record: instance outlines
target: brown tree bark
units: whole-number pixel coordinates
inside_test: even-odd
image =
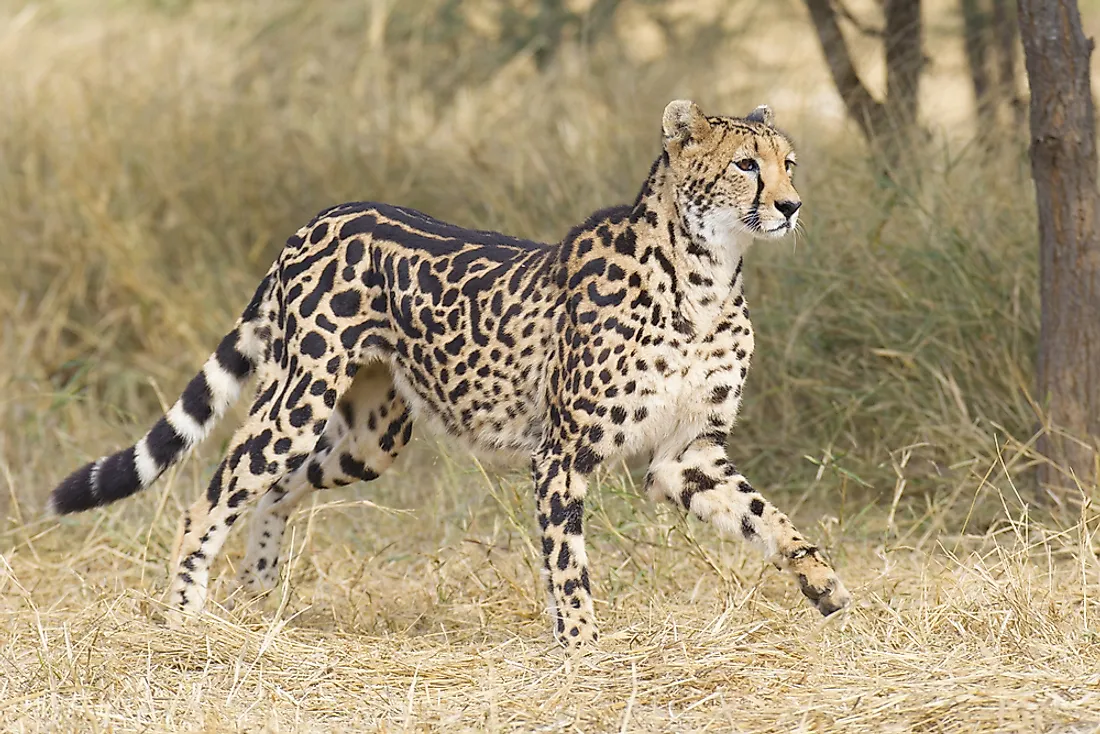
[[[996,123],[996,99],[991,89],[988,71],[988,37],[987,30],[989,25],[978,0],[961,0],[960,7],[964,25],[964,44],[975,102],[979,127],[979,138],[990,134]]]
[[[849,49],[841,31],[836,12],[829,0],[804,0],[814,25],[828,67],[835,86],[844,104],[849,117],[856,123],[867,140],[872,141],[885,129],[885,107],[874,98],[861,79],[853,63]]]
[[[1043,436],[1039,448],[1052,463],[1040,469],[1040,482],[1050,490],[1073,488],[1070,472],[1085,487],[1096,490],[1097,445],[1100,440],[1100,194],[1097,187],[1097,155],[1089,63],[1093,43],[1084,36],[1076,0],[1018,0],[1018,18],[1031,92],[1031,162],[1039,214],[1041,319],[1038,364],[1038,395],[1052,430]]]
[[[921,7],[921,0],[884,0],[885,29],[882,33],[887,70],[887,89],[883,102],[874,98],[858,74],[840,27],[839,16],[852,17],[837,0],[803,0],[808,10],[834,84],[845,105],[848,115],[858,126],[867,141],[881,147],[890,159],[896,160],[898,154],[913,139],[917,127],[919,83],[923,65]],[[876,34],[858,23],[859,30],[866,34]]]
[[[1018,96],[1016,74],[1016,60],[1019,40],[1016,16],[1011,0],[992,0],[992,8],[996,55],[998,99],[1002,100],[1008,107],[1010,116],[1011,130],[1014,135],[1022,135],[1025,123],[1026,103]]]
[[[912,140],[917,124],[920,73],[923,66],[921,8],[921,0],[885,0],[883,8],[885,19],[885,51],[887,82],[886,113],[888,120],[894,127],[895,138],[904,145]]]

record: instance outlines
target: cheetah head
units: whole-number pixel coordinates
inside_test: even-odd
[[[772,110],[762,105],[743,118],[706,116],[692,101],[678,100],[668,103],[663,115],[664,148],[679,210],[691,235],[715,245],[732,244],[746,236],[769,239],[779,238],[795,228],[801,201],[792,180],[796,157],[790,139],[775,128]]]

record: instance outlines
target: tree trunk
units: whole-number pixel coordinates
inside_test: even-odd
[[[883,102],[876,101],[858,74],[840,27],[837,10],[838,0],[804,0],[812,21],[833,81],[850,118],[857,124],[867,141],[884,153],[891,164],[897,163],[903,151],[909,150],[917,129],[919,82],[924,61],[922,46],[921,0],[884,0],[885,29],[883,33],[887,76],[886,95]],[[867,28],[860,28],[866,34]]]
[[[852,61],[850,52],[841,31],[836,13],[829,0],[804,0],[809,12],[834,84],[844,104],[849,117],[858,125],[865,138],[871,143],[885,131],[885,108],[871,94],[862,81]]]
[[[920,73],[924,62],[922,45],[921,0],[884,0],[885,30],[885,53],[887,80],[886,113],[889,122],[894,128],[896,142],[906,145],[913,141],[917,120]]]
[[[979,0],[961,0],[960,7],[964,23],[964,44],[975,102],[978,122],[978,138],[985,138],[991,135],[996,125],[996,99],[992,93],[988,71],[988,21],[980,6]]]
[[[1073,488],[1075,479],[1090,489],[1096,488],[1097,448],[1100,437],[1100,209],[1100,195],[1097,188],[1097,155],[1089,65],[1092,43],[1084,37],[1076,0],[1018,0],[1018,16],[1031,92],[1031,161],[1039,214],[1041,317],[1038,369],[1038,395],[1051,428],[1040,443],[1040,449],[1051,462],[1040,469],[1040,482],[1050,490]]]
[[[995,46],[997,50],[997,97],[1008,106],[1013,137],[1021,136],[1024,130],[1026,105],[1017,93],[1016,66],[1016,56],[1018,49],[1018,27],[1010,0],[992,0],[994,33],[996,41]]]

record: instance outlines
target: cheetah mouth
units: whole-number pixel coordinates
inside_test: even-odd
[[[741,220],[746,229],[753,234],[767,238],[776,238],[782,236],[793,228],[792,223],[788,220],[782,221],[772,226],[766,226],[754,212]]]
[[[782,222],[769,228],[766,228],[760,225],[755,228],[755,231],[767,237],[781,237],[793,228],[791,224],[788,220],[787,222]]]

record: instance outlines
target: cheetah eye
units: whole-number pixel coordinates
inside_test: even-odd
[[[758,164],[753,158],[746,158],[735,161],[736,166],[743,171],[748,172],[753,172],[758,170]]]
[[[786,172],[790,175],[793,174],[795,168],[798,164],[793,160],[786,160],[785,163]]]

